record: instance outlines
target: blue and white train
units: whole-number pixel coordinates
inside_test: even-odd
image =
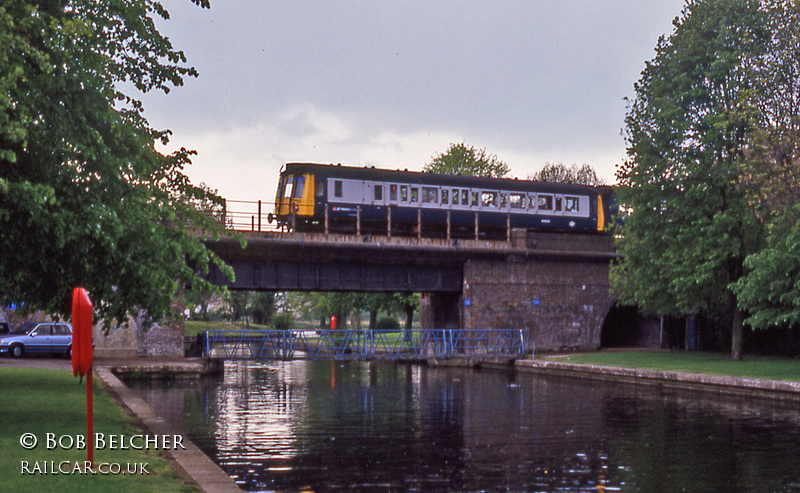
[[[513,228],[544,231],[603,234],[612,215],[613,193],[612,188],[511,179],[499,179],[469,176],[308,163],[290,163],[281,171],[274,216],[279,225],[301,232],[323,231],[368,234],[386,234],[461,237],[488,237],[504,235]]]

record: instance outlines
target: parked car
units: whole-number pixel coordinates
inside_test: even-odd
[[[12,334],[0,336],[0,355],[7,354],[16,357],[21,357],[24,353],[35,354],[52,354],[71,355],[72,329],[70,325],[65,323],[29,323],[24,325],[20,331]]]

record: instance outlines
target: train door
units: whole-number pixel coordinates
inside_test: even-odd
[[[362,180],[355,180],[335,178],[328,178],[328,201],[332,203],[340,203],[356,205],[360,205],[365,203],[365,196],[367,185],[370,183]]]
[[[564,195],[556,195],[553,204],[553,213],[557,216],[564,216]]]
[[[365,182],[365,189],[364,200],[367,204],[380,206],[386,203],[387,186],[380,182]]]

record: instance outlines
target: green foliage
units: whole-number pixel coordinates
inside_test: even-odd
[[[427,172],[449,174],[469,175],[498,178],[507,177],[510,170],[507,164],[499,160],[498,156],[487,154],[486,149],[477,149],[462,142],[457,144],[451,144],[446,152],[434,157],[431,162],[425,165],[423,169]]]
[[[742,168],[742,182],[746,189],[748,200],[767,227],[767,239],[765,248],[749,257],[744,264],[747,270],[744,278],[739,280],[735,288],[741,306],[750,315],[745,322],[755,328],[788,327],[800,325],[800,198],[800,107],[797,99],[800,92],[800,3],[786,0],[763,0],[763,6],[772,40],[763,52],[753,54],[748,61],[753,88],[747,99],[754,110],[751,117],[755,127]]]
[[[788,327],[800,324],[800,284],[798,218],[800,210],[800,107],[796,101],[800,90],[800,3],[788,0],[737,1],[709,0],[689,3],[677,23],[674,35],[659,42],[656,59],[649,63],[636,87],[637,96],[626,118],[629,159],[619,169],[618,199],[628,210],[619,245],[625,259],[612,273],[614,285],[625,299],[661,315],[720,311],[724,306],[733,307],[734,331],[742,310],[747,316],[746,323],[755,328]]]
[[[797,219],[800,215],[800,205],[786,211],[789,220],[773,223],[769,231],[766,247],[748,257],[745,263],[749,273],[737,282],[735,288],[740,304],[750,315],[746,322],[754,328],[786,327],[800,322],[800,223]]]
[[[152,129],[144,117],[141,103],[118,88],[132,87],[139,91],[162,90],[181,85],[184,77],[198,75],[194,69],[184,66],[185,58],[155,27],[154,17],[169,17],[165,9],[156,1],[63,0],[47,3],[19,0],[0,6],[0,231],[0,282],[3,301],[24,301],[27,308],[69,317],[72,287],[86,286],[94,303],[97,319],[124,321],[138,314],[145,325],[172,315],[172,304],[185,285],[190,289],[214,289],[196,273],[206,271],[212,263],[233,275],[188,227],[205,228],[217,234],[221,198],[205,187],[192,185],[184,173],[193,152],[183,148],[165,156],[154,147],[169,140],[170,131]],[[197,5],[208,6],[207,0],[193,0]]]
[[[752,109],[750,116],[755,128],[751,135],[743,167],[743,181],[747,188],[749,200],[763,220],[770,221],[785,215],[785,211],[800,202],[800,106],[797,99],[800,92],[800,3],[788,0],[762,0],[762,8],[772,40],[763,51],[753,53],[745,63],[753,89],[747,95],[747,100]]]
[[[288,330],[292,328],[294,324],[294,318],[291,313],[287,312],[282,312],[273,316],[271,323],[272,327],[277,330]]]
[[[376,330],[380,331],[395,332],[400,331],[400,324],[398,320],[393,317],[385,316],[378,319],[376,326]]]
[[[546,163],[546,165],[539,171],[528,177],[529,180],[550,182],[553,183],[570,183],[591,186],[600,186],[605,185],[605,181],[597,175],[596,171],[589,164],[584,164],[579,167],[576,163],[569,167],[562,163]]]
[[[268,324],[272,318],[276,310],[275,301],[275,292],[255,292],[251,301],[250,310],[254,323],[264,325]]]
[[[612,282],[624,301],[635,303],[645,310],[659,315],[718,314],[728,312],[733,335],[740,334],[741,319],[729,287],[743,275],[743,259],[760,245],[760,225],[741,185],[741,168],[749,136],[752,131],[751,108],[747,101],[751,88],[742,60],[763,50],[768,37],[763,16],[756,1],[723,0],[689,2],[675,25],[675,33],[659,41],[654,59],[648,63],[635,87],[636,96],[626,117],[628,159],[618,168],[617,198],[626,210],[618,247],[624,259],[613,269]],[[737,358],[741,343],[734,337],[732,353]]]
[[[619,246],[625,260],[615,269],[617,285],[624,295],[647,310],[660,314],[687,314],[716,309],[727,303],[726,287],[741,275],[741,264],[752,243],[749,232],[758,227],[747,209],[736,172],[747,126],[738,117],[738,95],[745,87],[737,61],[763,34],[756,3],[720,0],[692,3],[686,8],[673,36],[659,41],[656,58],[648,64],[635,88],[637,95],[626,118],[629,159],[619,167],[617,195],[627,212]]]

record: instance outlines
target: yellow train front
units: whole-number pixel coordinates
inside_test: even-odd
[[[315,182],[314,165],[309,165],[290,163],[281,173],[276,194],[275,207],[275,218],[279,226],[284,229],[303,231],[321,227],[322,223],[319,219],[319,211],[315,211],[317,191],[322,199],[323,186]]]
[[[580,185],[478,177],[307,163],[288,163],[281,174],[277,190],[274,218],[282,229],[290,231],[377,234],[390,234],[459,237],[504,237],[509,228],[589,234],[603,233],[613,214],[614,200],[613,191],[608,187],[592,187]]]

